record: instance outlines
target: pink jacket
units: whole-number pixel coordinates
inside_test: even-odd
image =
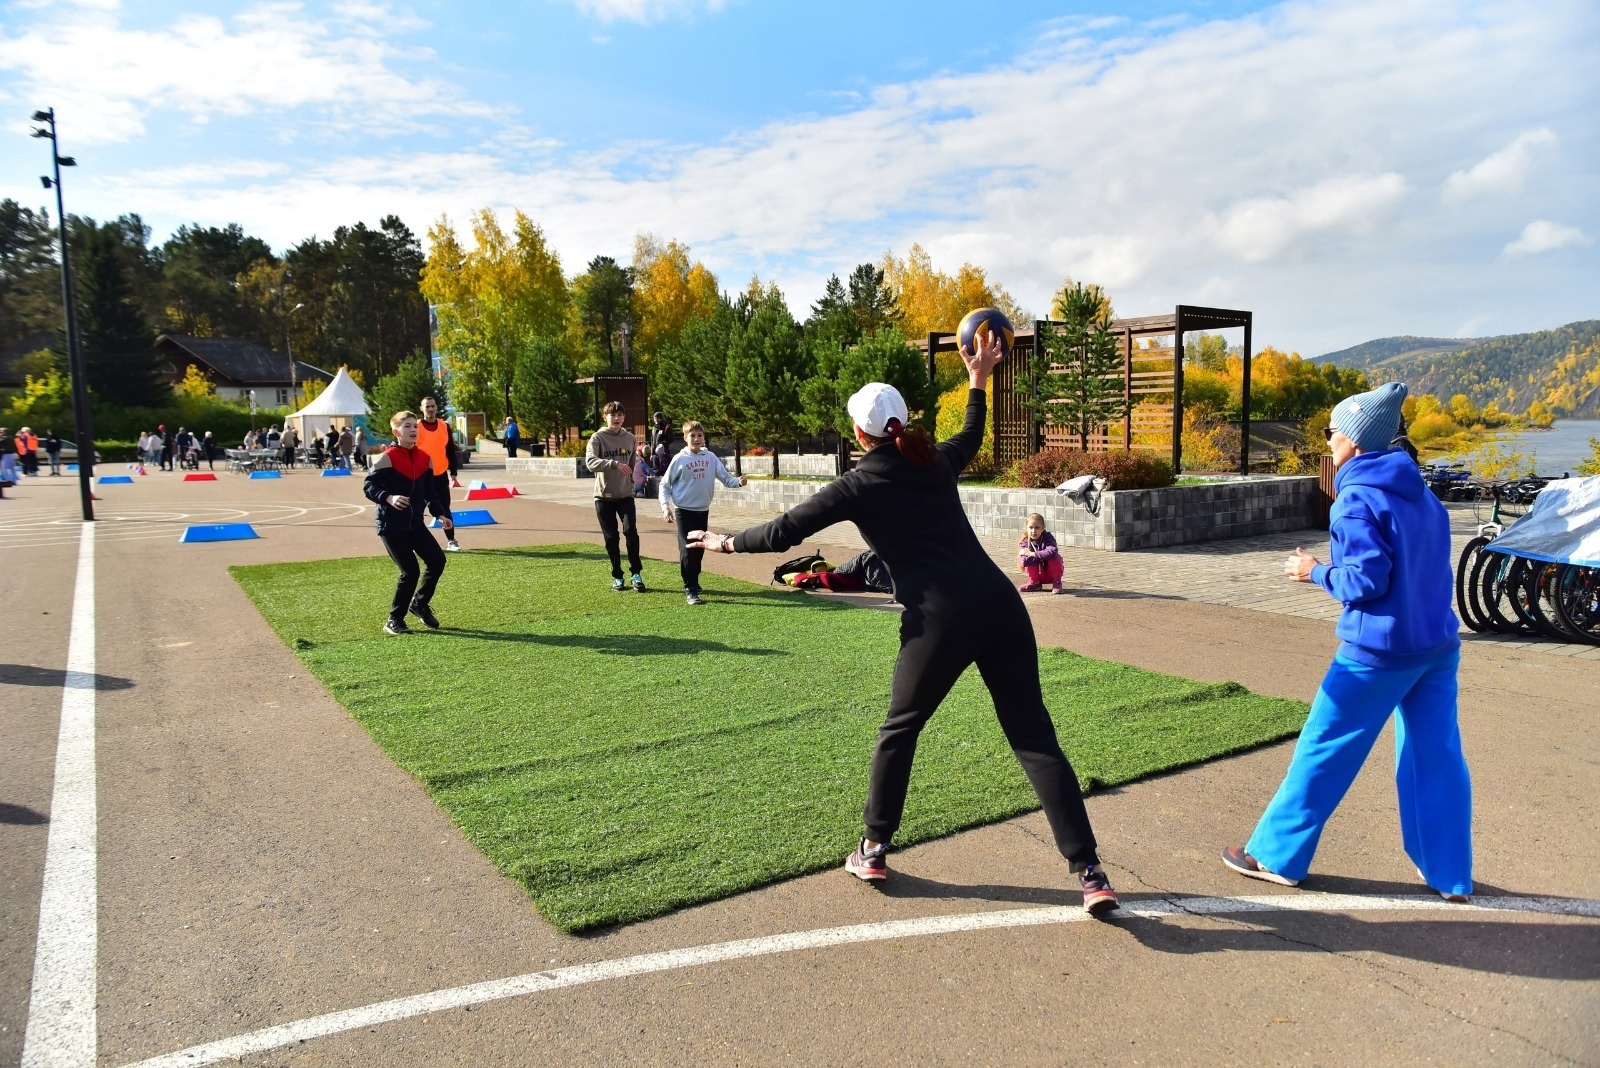
[[[1037,542],[1030,540],[1025,534],[1019,542],[1019,566],[1031,563],[1042,564],[1060,555],[1056,542],[1052,534],[1046,530]]]

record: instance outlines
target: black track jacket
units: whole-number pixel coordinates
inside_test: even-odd
[[[957,476],[981,447],[986,409],[985,391],[974,389],[970,392],[963,429],[936,447],[938,459],[930,468],[908,462],[891,441],[870,450],[854,469],[830,483],[806,501],[768,523],[748,528],[735,536],[735,548],[741,552],[782,552],[834,523],[851,521],[887,566],[893,581],[895,599],[911,613],[923,610],[951,611],[1004,594],[1018,596],[1010,581],[982,548],[964,511],[957,491]]]
[[[375,527],[379,535],[407,530],[425,531],[424,504],[437,517],[451,516],[448,490],[441,490],[432,475],[430,457],[418,448],[405,449],[394,444],[384,448],[381,455],[374,461],[363,483],[363,493],[375,506]],[[410,506],[403,510],[391,507],[386,501],[392,494],[410,497]]]

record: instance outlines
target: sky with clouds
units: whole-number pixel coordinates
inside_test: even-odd
[[[1387,334],[1474,336],[1538,329],[1600,315],[1600,6],[1589,0],[1472,3],[1423,0],[1043,2],[979,14],[956,0],[782,3],[736,0],[458,0],[227,3],[186,0],[13,0],[0,15],[0,196],[45,206],[38,179],[48,160],[26,118],[36,107],[56,107],[65,151],[81,164],[68,178],[69,210],[102,218],[137,211],[162,238],[182,222],[238,223],[278,247],[395,212],[420,234],[443,213],[460,225],[476,207],[521,208],[543,226],[571,274],[597,253],[627,259],[639,230],[680,239],[733,289],[754,274],[779,284],[802,316],[829,274],[920,242],[942,269],[976,261],[1036,313],[1066,276],[1105,284],[1120,314],[1155,314],[1181,302],[1254,310],[1257,340],[1311,355]]]

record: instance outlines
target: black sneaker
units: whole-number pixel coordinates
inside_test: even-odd
[[[383,629],[386,634],[395,635],[400,635],[413,633],[403,620],[390,618],[384,625]]]
[[[623,579],[619,577],[613,579],[611,586],[612,590],[616,592],[621,592],[626,589],[626,585]]]
[[[435,630],[440,629],[440,623],[430,607],[424,604],[413,603],[409,608],[412,614],[418,617],[427,628]]]
[[[1225,866],[1241,875],[1290,887],[1298,886],[1298,880],[1292,880],[1278,874],[1260,865],[1258,861],[1246,851],[1244,846],[1229,846],[1222,851],[1222,861]]]
[[[1083,908],[1092,916],[1098,916],[1119,909],[1120,903],[1116,894],[1111,885],[1107,876],[1098,864],[1091,864],[1079,875],[1083,898]]]
[[[699,591],[691,591],[686,594],[686,603],[690,606],[697,606],[703,603]]]
[[[854,852],[847,859],[844,866],[846,871],[864,881],[877,882],[886,880],[888,872],[886,861],[887,847],[881,843],[869,850],[863,838]]]
[[[644,593],[646,588],[641,573],[635,572],[631,576],[631,584],[635,592]]]

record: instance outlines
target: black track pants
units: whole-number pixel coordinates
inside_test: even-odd
[[[966,668],[975,662],[993,699],[999,724],[1041,802],[1059,849],[1074,872],[1098,861],[1096,844],[1075,773],[1062,750],[1042,698],[1036,643],[1030,620],[1015,590],[992,596],[990,608],[951,616],[908,611],[901,618],[901,648],[894,671],[888,716],[880,729],[864,816],[867,838],[888,843],[901,822],[919,732]]]
[[[625,538],[631,572],[637,574],[642,572],[642,568],[634,498],[629,497],[618,499],[596,498],[594,503],[606,550],[611,563],[613,579],[620,579],[624,577],[621,565],[619,530]]]
[[[706,530],[709,522],[709,510],[687,510],[678,508],[674,510],[677,534],[681,577],[686,592],[698,593],[700,589],[700,579],[704,550],[700,548],[690,549],[687,544],[687,534],[694,530]]]
[[[432,475],[434,486],[439,498],[447,502],[451,500],[450,475]],[[458,531],[453,528],[445,534],[447,540],[454,541],[458,540]]]
[[[384,533],[380,536],[390,556],[400,571],[391,608],[391,619],[402,620],[411,604],[416,603],[426,606],[430,602],[447,560],[446,555],[432,534],[426,530],[416,531],[407,530]]]

